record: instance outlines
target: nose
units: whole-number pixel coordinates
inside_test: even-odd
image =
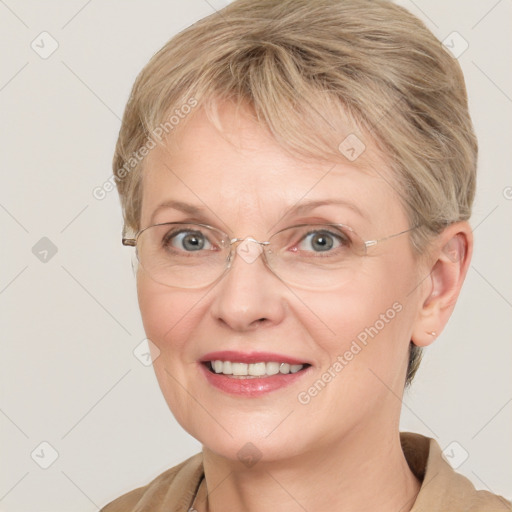
[[[262,253],[262,246],[252,238],[247,238],[238,244],[234,251],[231,267],[216,286],[214,299],[211,308],[211,313],[216,321],[236,331],[249,331],[263,325],[267,326],[276,325],[282,322],[285,316],[286,308],[285,285],[266,267]]]

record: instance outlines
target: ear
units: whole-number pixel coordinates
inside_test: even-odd
[[[414,326],[411,341],[416,345],[422,347],[429,345],[436,339],[450,318],[469,267],[473,248],[473,236],[471,228],[467,222],[458,222],[447,227],[436,239],[426,271],[430,273],[421,287],[420,308]]]

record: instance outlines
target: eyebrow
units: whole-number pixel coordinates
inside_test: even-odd
[[[350,209],[363,218],[368,219],[367,215],[356,205],[352,202],[340,199],[327,199],[325,200],[318,200],[302,201],[287,209],[280,217],[282,219],[291,216],[301,215],[321,206],[343,206]],[[157,213],[163,209],[173,209],[182,212],[191,216],[204,216],[208,209],[190,204],[185,202],[174,200],[167,200],[158,205],[151,216],[152,223]]]
[[[184,212],[185,213],[191,215],[196,215],[201,214],[205,212],[205,208],[196,206],[180,201],[172,200],[168,200],[158,205],[152,214],[151,219],[154,219],[155,216],[160,210],[169,208]]]
[[[197,220],[198,222],[202,218],[208,217],[209,209],[202,206],[197,206],[184,202],[176,200],[166,200],[159,204],[154,210],[150,218],[149,225],[153,225],[155,222],[155,218],[160,211],[169,209],[173,209],[181,212]]]
[[[314,200],[297,203],[294,206],[287,210],[283,217],[287,217],[290,215],[298,215],[306,213],[309,211],[322,206],[343,206],[348,208],[352,210],[357,214],[362,217],[366,219],[367,216],[356,204],[346,200],[340,199],[328,199],[324,200]]]

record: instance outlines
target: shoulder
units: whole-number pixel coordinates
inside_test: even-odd
[[[147,485],[131,491],[119,497],[102,508],[100,512],[158,512],[162,511],[169,512],[187,510],[190,506],[203,475],[202,454],[197,454],[178,465],[162,473]]]
[[[418,434],[408,433],[400,433],[403,452],[412,471],[421,483],[420,490],[411,512],[417,512],[429,510],[440,512],[451,512],[455,510],[467,512],[512,512],[511,503],[501,496],[482,490],[476,490],[470,480],[455,471],[449,463],[450,453],[443,453],[438,443],[433,439]]]

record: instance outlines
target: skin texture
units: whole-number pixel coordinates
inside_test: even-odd
[[[356,263],[342,285],[323,291],[287,287],[258,260],[250,265],[237,256],[230,271],[212,285],[199,289],[177,289],[155,283],[140,267],[137,275],[139,303],[147,336],[161,351],[153,366],[168,405],[183,428],[203,444],[209,510],[309,510],[410,510],[420,485],[407,466],[399,444],[399,419],[410,339],[422,347],[430,343],[448,321],[468,267],[472,245],[471,230],[465,222],[452,225],[433,242],[428,258],[417,259],[406,234],[377,245]],[[349,224],[366,240],[382,238],[410,228],[397,191],[378,173],[362,171],[349,162],[337,164],[300,159],[287,153],[247,114],[226,104],[220,109],[223,132],[219,132],[200,111],[172,141],[152,151],[145,162],[141,226],[174,221],[205,222],[240,238],[251,236],[262,241],[279,229],[305,221]],[[219,350],[278,352],[311,364],[307,373],[292,385],[253,399],[228,395],[209,385],[197,362],[206,353]],[[322,390],[305,405],[298,402],[297,395],[306,390],[350,347],[357,335],[376,322],[395,303],[402,308]],[[293,206],[310,200],[341,199],[352,202],[362,214],[347,206],[323,206],[297,215],[288,213]],[[170,208],[155,209],[168,199],[181,201],[205,209],[203,214],[192,217]],[[261,458],[252,468],[243,464],[236,454],[250,441]],[[385,171],[385,163],[368,153],[374,167]],[[198,510],[206,510],[205,502],[195,504]]]

